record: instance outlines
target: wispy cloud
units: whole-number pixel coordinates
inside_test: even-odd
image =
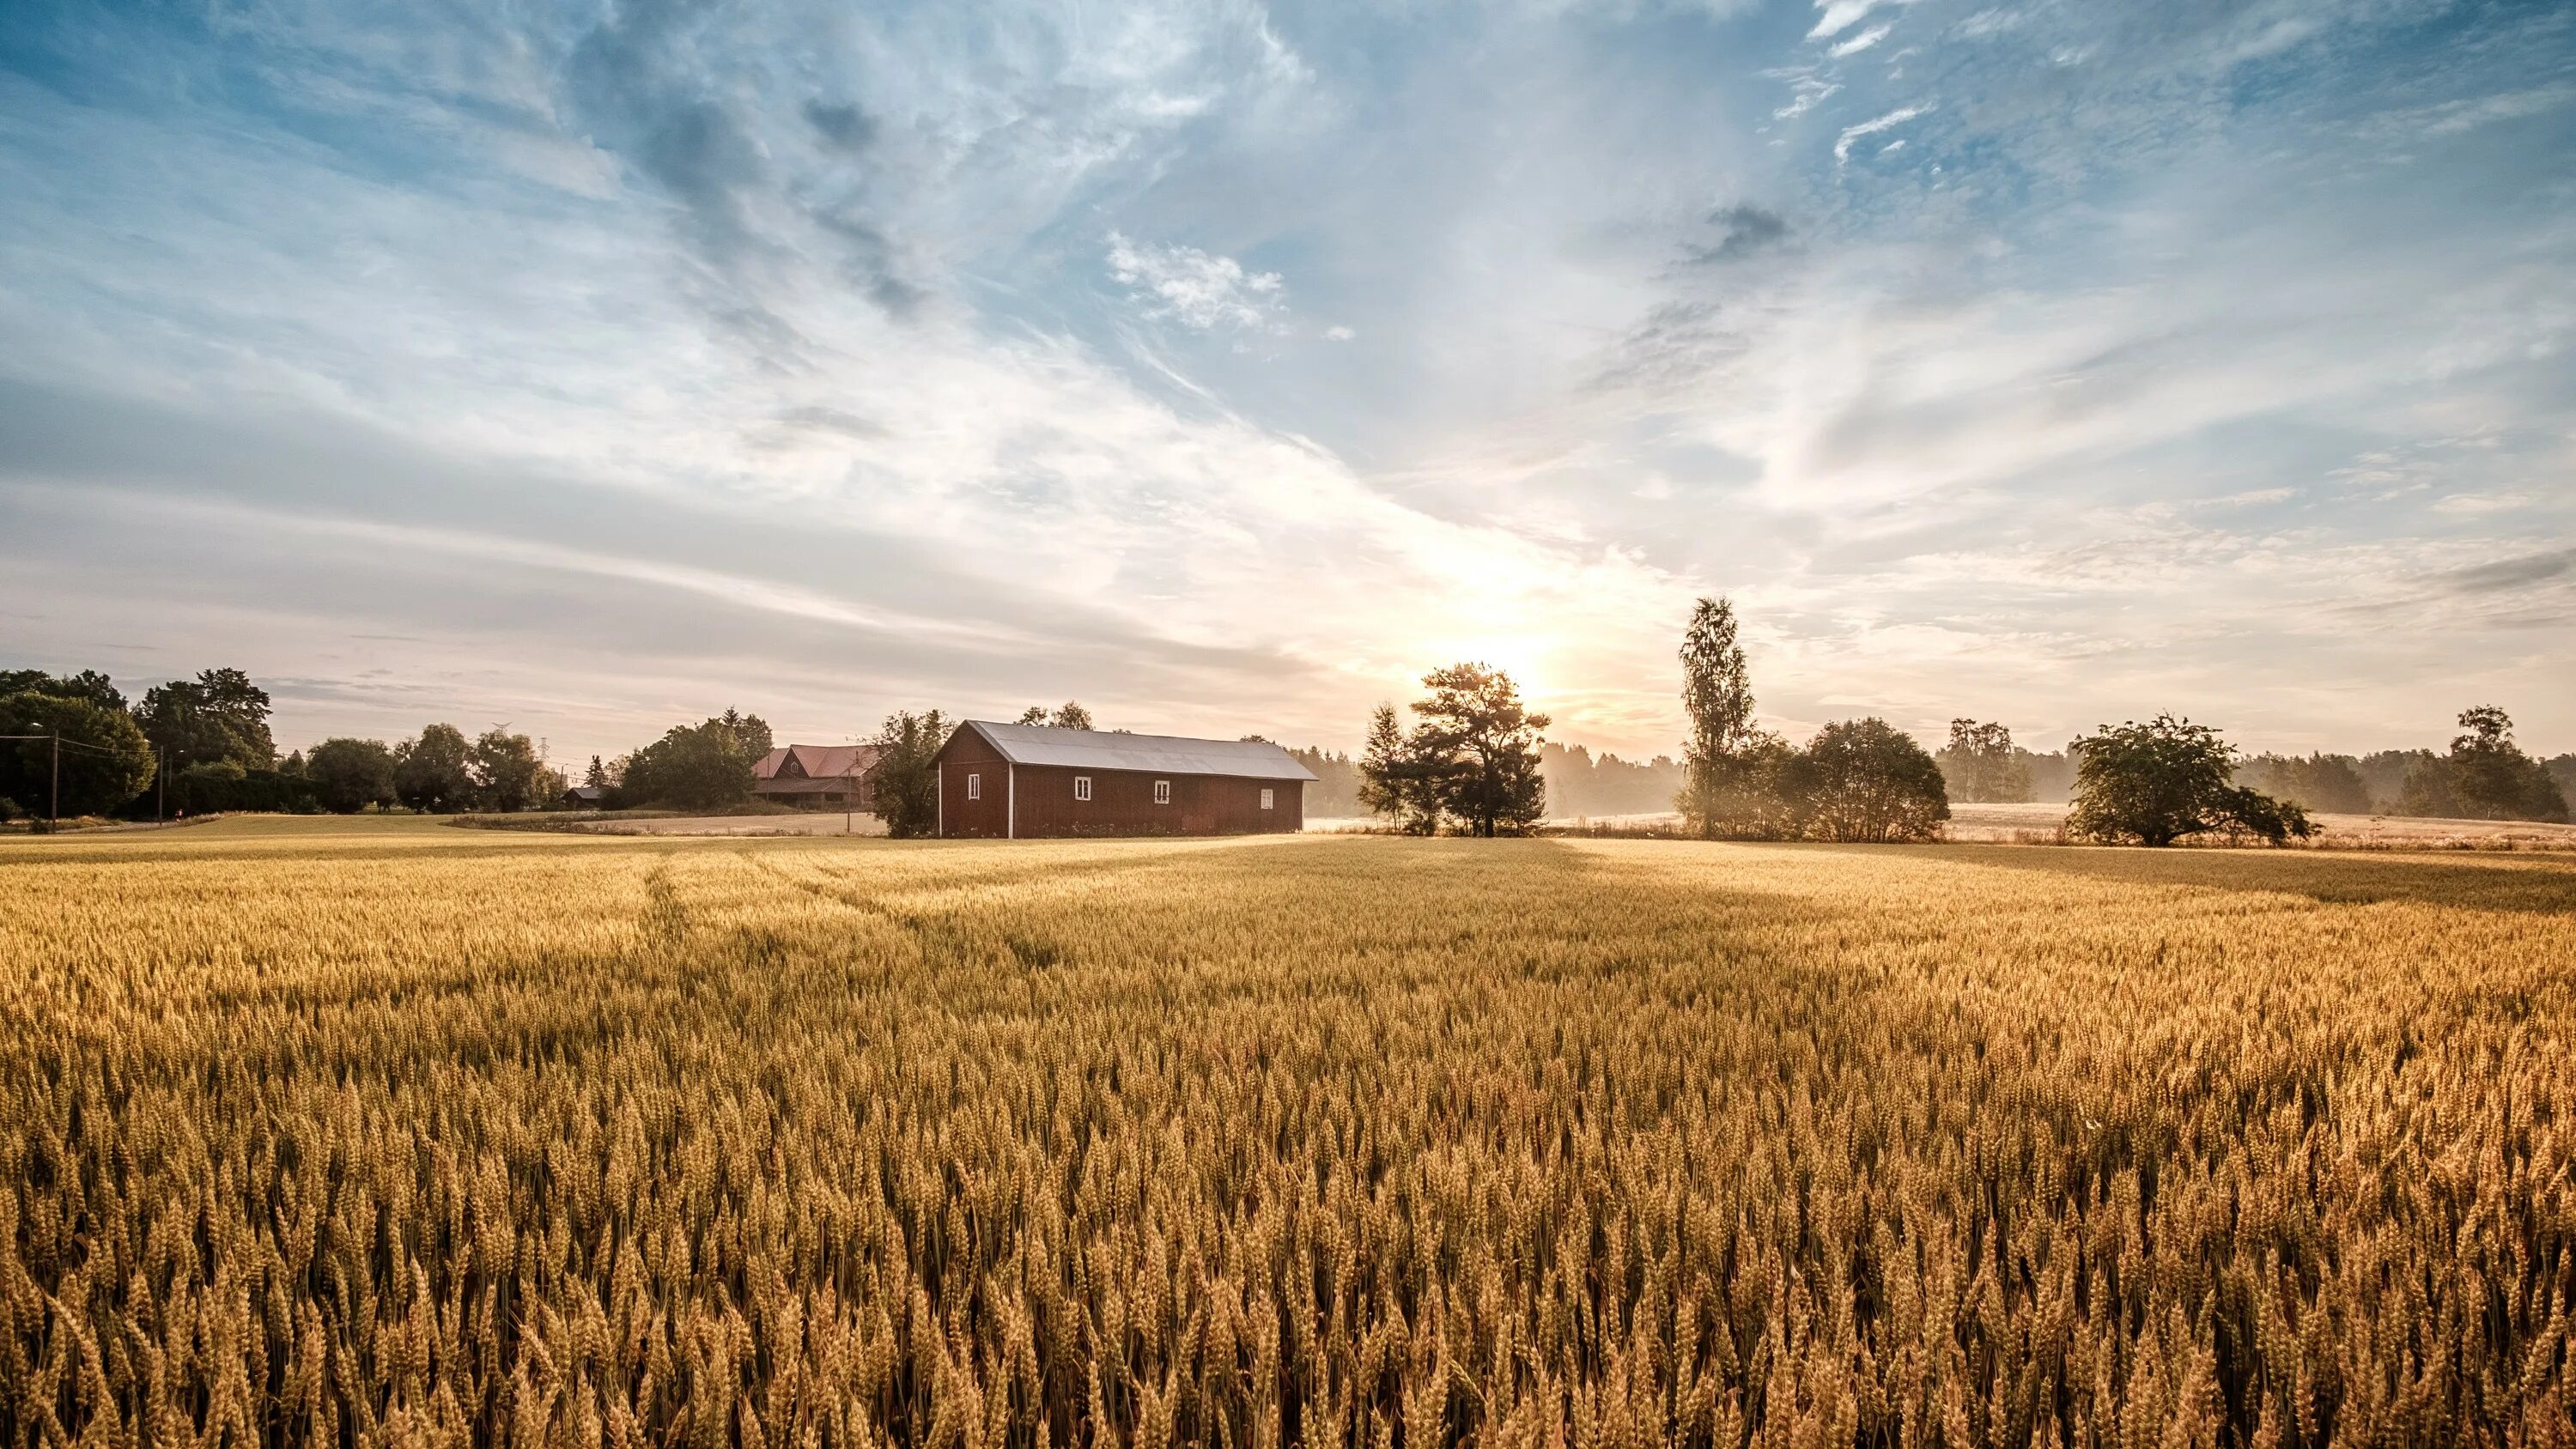
[[[1831,46],[1828,53],[1832,57],[1840,59],[1868,50],[1886,38],[1892,32],[1893,26],[1881,25],[1873,27]]]
[[[1789,104],[1773,111],[1773,118],[1783,120],[1794,119],[1814,109],[1842,89],[1839,83],[1826,82],[1811,75],[1798,75],[1791,78],[1793,97]]]
[[[1279,273],[1248,270],[1232,257],[1214,255],[1190,246],[1138,244],[1116,231],[1109,233],[1107,259],[1110,275],[1144,303],[1147,315],[1171,320],[1200,331],[1219,329],[1258,330],[1274,327],[1287,314],[1283,283]]]
[[[1819,0],[1818,8],[1821,13],[1813,28],[1808,33],[1808,39],[1824,39],[1840,34],[1883,6],[1910,4],[1915,0]]]
[[[1908,105],[1893,110],[1867,121],[1843,128],[1835,142],[1834,155],[1837,165],[1846,162],[1855,143],[1868,136],[1880,133],[1924,115],[1930,110],[1930,106]]]

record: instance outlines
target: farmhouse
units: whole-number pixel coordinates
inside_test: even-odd
[[[1298,831],[1302,826],[1302,786],[1317,778],[1277,745],[1262,741],[1223,741],[966,721],[951,735],[938,754],[939,830],[943,836],[965,838],[1243,834]]]
[[[799,809],[873,811],[874,803],[870,775],[880,752],[871,745],[814,746],[790,745],[772,749],[754,768],[753,795]]]

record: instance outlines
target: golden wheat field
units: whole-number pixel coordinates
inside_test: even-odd
[[[1091,1445],[2564,1445],[2576,1442],[2568,1340],[2576,1269],[2576,858],[1355,839],[986,846],[869,841],[591,839],[382,823],[260,821],[110,840],[0,845],[0,1439],[8,1444]]]

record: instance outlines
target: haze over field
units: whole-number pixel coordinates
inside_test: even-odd
[[[1696,594],[1733,595],[1775,728],[1876,712],[1932,741],[1953,714],[2004,720],[2033,744],[2165,708],[2216,721],[2255,750],[2433,744],[2468,703],[2502,703],[2543,754],[2576,742],[2576,14],[2553,4],[2281,3],[2079,7],[2026,0],[1310,6],[700,4],[105,7],[17,0],[0,28],[0,661],[155,681],[231,664],[270,685],[286,742],[508,719],[573,760],[740,703],[800,740],[864,733],[897,704],[996,716],[1075,696],[1119,726],[1354,744],[1371,704],[1459,657],[1509,668],[1567,741],[1651,755],[1681,738],[1673,642]]]

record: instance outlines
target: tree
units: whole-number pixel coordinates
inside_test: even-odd
[[[0,797],[12,798],[24,811],[79,816],[106,813],[134,798],[152,779],[157,763],[149,743],[129,715],[76,695],[23,691],[0,699],[0,735],[42,734],[44,739],[0,741]]]
[[[372,806],[383,810],[397,803],[395,754],[381,741],[341,737],[323,740],[307,755],[305,773],[322,808],[335,813],[355,813]]]
[[[1825,725],[1803,753],[1794,792],[1811,832],[1829,841],[1872,842],[1934,839],[1950,813],[1942,769],[1915,740],[1876,717]]]
[[[471,807],[478,789],[472,773],[472,747],[456,726],[440,723],[427,726],[418,740],[397,747],[395,754],[395,786],[398,799],[406,806],[421,813],[451,813]]]
[[[132,713],[156,751],[175,768],[229,761],[249,770],[270,770],[276,757],[269,725],[270,697],[238,669],[205,669],[193,680],[172,681],[148,691]]]
[[[2512,738],[2512,722],[2504,710],[2494,706],[2478,706],[2461,713],[2457,720],[2466,732],[2452,739],[2448,756],[2427,759],[2410,772],[2400,803],[2401,812],[2412,815],[2445,815],[2463,818],[2562,821],[2568,817],[2568,803],[2546,767],[2527,755]]]
[[[1408,834],[1428,835],[1437,830],[1440,817],[1438,790],[1401,726],[1395,706],[1383,702],[1375,710],[1359,764],[1358,804],[1368,813],[1387,819]]]
[[[1069,701],[1051,713],[1042,706],[1030,706],[1019,718],[1017,723],[1024,726],[1064,728],[1089,731],[1097,728],[1089,711],[1077,702]]]
[[[1545,789],[1537,749],[1550,717],[1526,711],[1508,674],[1471,661],[1436,670],[1422,677],[1429,694],[1411,706],[1419,722],[1408,747],[1418,777],[1433,789],[1441,811],[1457,820],[1467,832],[1484,838],[1528,828],[1544,815]]]
[[[601,757],[595,754],[591,757],[583,778],[583,786],[604,791],[610,787],[611,779]]]
[[[771,729],[759,717],[730,711],[694,726],[675,726],[659,740],[638,750],[629,759],[622,778],[621,797],[631,803],[663,804],[688,809],[708,810],[742,803],[750,796],[756,763],[772,749]]]
[[[876,813],[894,838],[919,838],[934,835],[938,829],[939,787],[936,758],[950,731],[950,723],[935,709],[917,715],[905,710],[889,714],[873,742],[879,753],[869,775]]]
[[[2001,723],[1983,723],[1964,718],[1951,720],[1948,744],[1936,758],[1948,791],[1965,803],[2024,803],[2032,798],[2031,772],[2026,752],[2016,749],[2009,729]]]
[[[530,737],[494,727],[476,740],[472,746],[469,767],[476,788],[478,808],[501,812],[517,812],[561,792],[541,793],[541,777],[548,774]]]
[[[54,676],[39,670],[0,670],[0,697],[26,692],[83,700],[101,708],[124,712],[128,707],[127,701],[107,675],[95,670],[85,670],[76,675]]]
[[[2221,830],[2259,835],[2275,844],[2313,833],[2302,809],[2231,784],[2236,751],[2211,728],[2165,714],[2149,722],[2107,726],[2071,745],[2077,759],[2076,790],[2066,824],[2077,837],[2165,846],[2184,836]]]
[[[1683,700],[1691,725],[1684,752],[1685,787],[1675,801],[1691,828],[1707,839],[1737,831],[1743,824],[1768,736],[1753,724],[1753,701],[1746,659],[1738,640],[1738,625],[1728,599],[1698,599],[1679,653],[1684,673]]]

